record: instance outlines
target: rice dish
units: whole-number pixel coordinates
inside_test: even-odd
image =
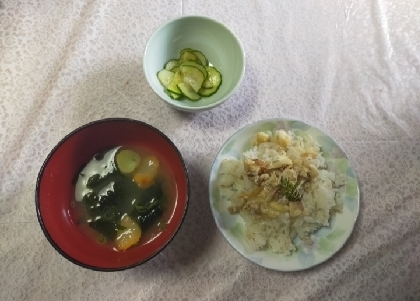
[[[329,225],[330,216],[342,212],[342,201],[337,188],[345,183],[345,177],[328,170],[319,145],[311,136],[297,136],[292,131],[278,130],[274,132],[259,132],[251,138],[252,148],[242,153],[241,159],[231,158],[222,160],[219,171],[219,186],[222,199],[229,201],[229,213],[238,214],[243,218],[246,228],[246,241],[252,250],[270,249],[274,252],[289,255],[297,249],[293,242],[298,236],[305,245],[312,245],[311,234],[321,227]]]

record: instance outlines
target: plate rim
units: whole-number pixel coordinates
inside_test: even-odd
[[[208,194],[209,192],[209,201],[212,215],[218,229],[230,246],[243,257],[255,264],[264,268],[271,270],[283,272],[296,272],[311,269],[329,260],[342,250],[349,240],[353,233],[360,214],[360,202],[361,195],[359,181],[357,172],[352,161],[342,147],[334,138],[318,127],[301,120],[292,118],[272,117],[270,118],[260,119],[256,121],[246,124],[232,134],[228,138],[219,149],[215,157],[211,166],[210,172]],[[218,166],[216,171],[216,164],[224,149],[232,140],[235,136],[249,128],[250,128],[259,124],[269,123],[272,122],[278,123],[281,122],[290,122],[288,123],[298,122],[318,131],[332,140],[346,158],[353,173],[356,185],[357,195],[356,193],[357,202],[356,211],[354,215],[354,220],[352,221],[351,228],[347,228],[349,231],[348,236],[344,238],[343,243],[327,256],[321,260],[315,262],[307,267],[287,268],[282,268],[270,266],[256,261],[254,257],[248,256],[235,247],[225,233],[219,224],[216,214],[216,210],[213,205],[212,188],[214,187],[213,183],[217,176],[213,179],[212,175],[217,174]],[[286,256],[279,253],[278,256]]]

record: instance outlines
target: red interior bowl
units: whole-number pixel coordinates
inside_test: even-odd
[[[123,270],[141,264],[154,256],[168,244],[177,232],[185,216],[188,204],[189,194],[189,183],[187,169],[180,153],[171,140],[158,130],[147,124],[139,121],[117,118],[119,119],[104,119],[87,124],[73,131],[60,141],[47,157],[39,173],[36,188],[36,204],[38,220],[47,238],[57,251],[72,262],[86,268],[103,271],[110,271]],[[177,188],[177,197],[170,221],[165,229],[157,238],[146,244],[133,247],[123,252],[118,252],[97,243],[81,231],[74,218],[70,207],[75,195],[75,181],[80,171],[93,157],[97,153],[121,145],[134,145],[143,146],[156,153],[159,157],[164,159],[174,175]]]

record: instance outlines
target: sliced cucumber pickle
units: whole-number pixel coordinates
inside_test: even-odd
[[[216,93],[222,83],[222,75],[215,67],[211,65],[206,57],[201,51],[190,48],[185,48],[180,51],[180,55],[178,59],[171,59],[164,64],[164,68],[157,73],[159,81],[165,89],[165,92],[173,99],[178,100],[182,100],[182,97],[195,101],[199,100],[202,97],[207,97]]]
[[[172,69],[179,66],[180,64],[179,60],[174,59],[169,61],[164,65],[164,69],[172,71]]]
[[[189,51],[189,52],[196,51],[194,49],[190,48],[185,48],[180,51],[180,55],[182,55],[184,52]]]
[[[182,64],[180,67],[181,74],[183,75],[183,81],[184,83],[188,83],[192,87],[195,92],[197,92],[200,90],[205,78],[204,74],[196,67]],[[179,83],[178,86],[179,88]]]
[[[200,60],[202,66],[208,66],[208,61],[206,57],[205,57],[203,53],[197,50],[192,50],[194,51],[190,51]]]
[[[180,70],[179,70],[174,73],[174,76],[172,80],[166,88],[167,88],[168,92],[181,95],[182,93],[179,89],[177,85],[179,85],[177,84],[183,81],[183,79]]]
[[[177,94],[172,92],[169,92],[169,96],[173,99],[175,100],[179,99],[182,95],[181,94]]]
[[[141,161],[141,159],[140,155],[136,152],[132,150],[128,149],[122,149],[124,150],[120,150],[116,155],[116,159],[115,157],[117,167],[122,173],[127,174],[128,174],[134,171],[139,165]]]
[[[203,74],[205,80],[207,77],[208,73],[205,67],[199,63],[192,61],[185,61],[178,67],[182,68],[184,66],[188,66],[196,68]]]
[[[182,53],[180,57],[180,61],[182,62],[189,61],[199,61],[199,58],[193,53],[189,51],[186,51]]]
[[[165,69],[161,70],[160,70],[157,75],[160,82],[163,86],[167,87],[172,81],[174,77],[174,72],[169,71]]]
[[[195,101],[200,99],[201,98],[199,94],[194,90],[190,84],[183,82],[178,84],[179,89],[182,91],[183,95],[185,95],[188,99],[193,100]]]
[[[204,86],[197,92],[202,96],[208,97],[216,93],[222,82],[222,77],[220,73],[217,69],[212,66],[208,66],[210,67],[207,67],[208,76],[202,86]]]

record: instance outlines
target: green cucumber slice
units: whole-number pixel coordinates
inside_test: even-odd
[[[203,87],[197,92],[202,96],[208,97],[216,93],[220,86],[222,82],[222,76],[220,72],[214,67],[210,66],[206,68],[206,69],[208,73],[208,76],[206,80],[207,81],[206,86],[211,85],[211,87],[209,88]],[[203,84],[204,86],[204,81]]]
[[[182,53],[179,60],[182,63],[188,61],[192,61],[196,62],[199,61],[198,57],[193,53],[189,51],[186,51]]]
[[[213,66],[210,66],[206,68],[206,70],[208,74],[208,78],[207,78],[212,85],[212,86],[216,86],[218,87],[221,85],[222,79],[221,73]]]
[[[192,50],[191,52],[198,58],[201,63],[201,65],[206,66],[204,67],[208,66],[208,61],[204,54],[201,52],[197,50]]]
[[[172,80],[167,87],[166,87],[168,91],[177,94],[182,94],[182,93],[178,87],[178,84],[181,82],[183,82],[183,75],[182,77],[181,72],[180,70],[176,72],[175,72]]]
[[[121,150],[116,154],[115,159],[117,166],[120,171],[125,174],[128,174],[134,171],[140,163],[141,159],[140,155],[136,152],[132,150],[128,149],[124,149],[122,150]]]
[[[192,87],[191,85],[185,82],[182,82],[178,84],[178,87],[187,98],[194,101],[199,100],[201,97]]]
[[[178,60],[174,59],[169,61],[164,65],[164,69],[172,71],[172,70],[174,67],[178,67],[180,64],[180,62]]]
[[[171,92],[168,91],[168,92],[169,95],[172,99],[177,100],[183,95],[179,94],[178,94]]]
[[[203,73],[204,79],[206,79],[208,74],[208,73],[205,67],[198,63],[193,61],[185,61],[179,66],[189,66],[194,67],[198,69]]]
[[[165,69],[163,69],[158,72],[157,76],[161,84],[166,88],[167,88],[169,84],[170,84],[174,77],[174,72],[169,71]]]
[[[208,97],[211,96],[217,92],[217,89],[213,88],[201,88],[198,92],[199,95],[204,97]]]
[[[174,73],[175,73],[179,70],[179,66],[175,66],[177,67],[173,67],[170,71]]]
[[[184,83],[188,83],[196,93],[200,90],[203,83],[205,79],[204,75],[201,70],[194,66],[186,65],[181,64],[180,69]]]
[[[207,79],[203,82],[202,87],[203,88],[212,88],[213,86],[213,85],[209,79],[210,78],[205,78]]]
[[[180,55],[181,55],[185,52],[187,51],[191,52],[195,50],[191,48],[185,48],[180,51]]]

